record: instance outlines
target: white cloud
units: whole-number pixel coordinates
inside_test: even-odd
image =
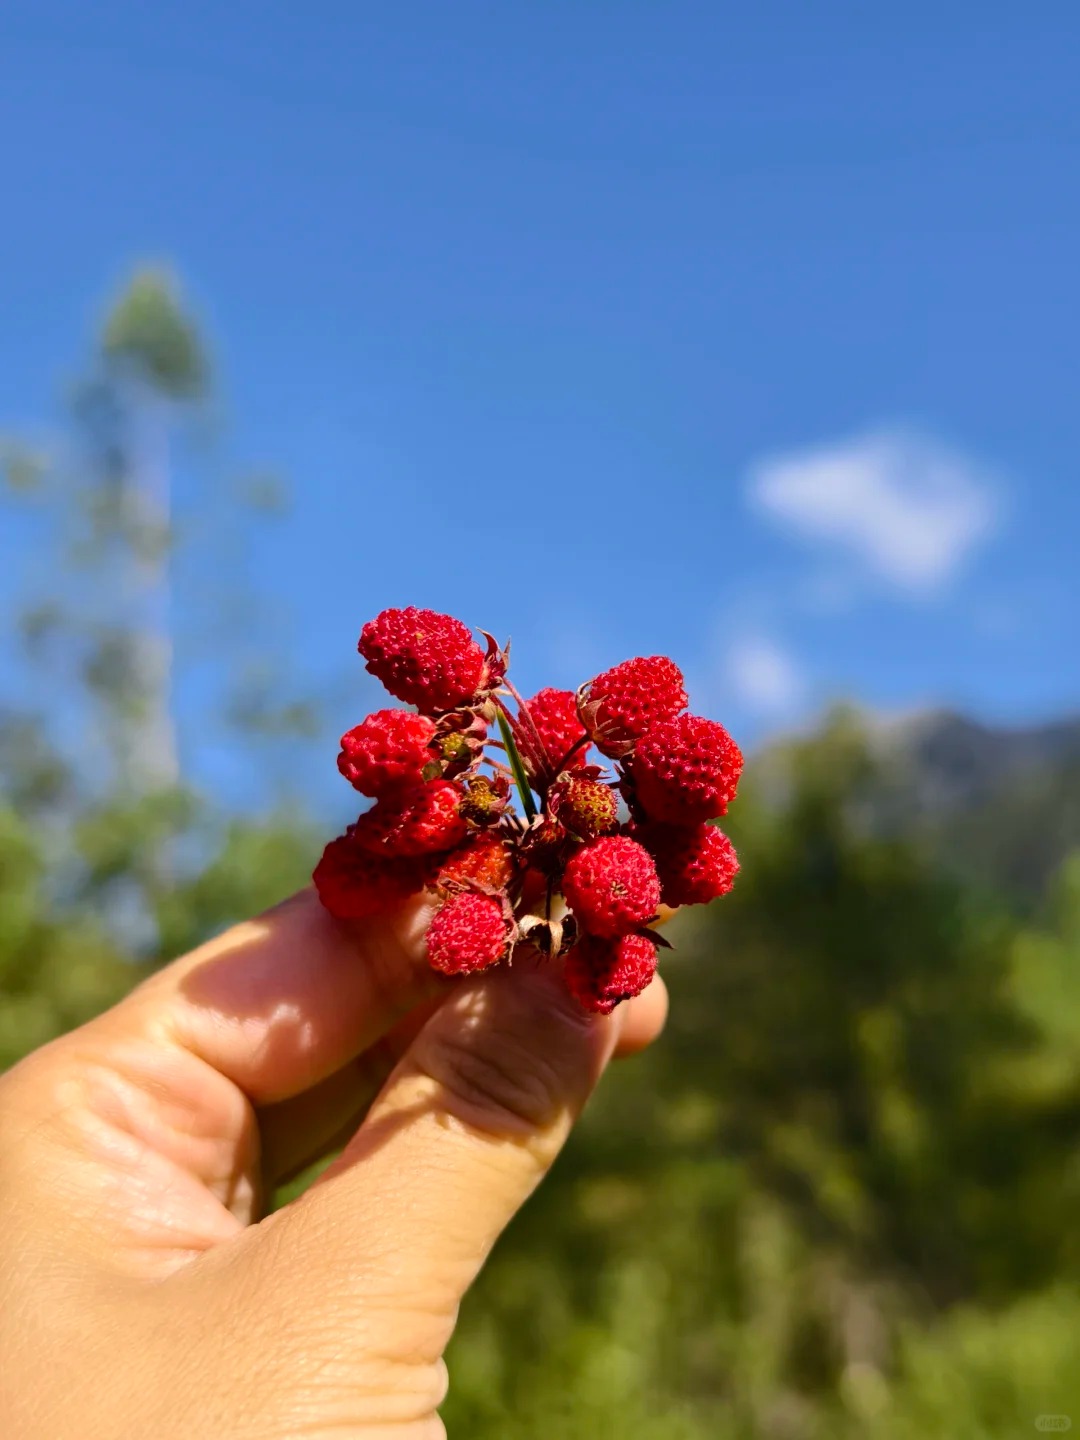
[[[736,698],[749,710],[774,717],[789,714],[798,708],[806,697],[806,684],[802,672],[790,654],[774,640],[763,636],[743,638],[732,645],[727,657],[728,679]]]
[[[875,432],[843,442],[767,458],[752,468],[748,486],[750,500],[760,511],[805,538],[846,550],[875,574],[912,593],[932,591],[952,578],[975,548],[992,534],[999,516],[993,479],[981,465],[933,440],[902,430]]]

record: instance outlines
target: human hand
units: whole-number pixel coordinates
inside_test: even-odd
[[[430,912],[419,900],[388,921],[346,927],[329,918],[308,890],[254,921],[239,926],[151,977],[112,1011],[32,1054],[0,1080],[0,1432],[6,1440],[335,1440],[436,1440],[445,1433],[436,1413],[447,1387],[443,1356],[462,1297],[501,1231],[550,1166],[609,1058],[638,1049],[658,1035],[667,1006],[661,980],[606,1018],[583,1013],[547,964],[521,951],[513,964],[460,983],[441,979],[423,962],[423,931]],[[287,1207],[260,1220],[265,1192],[350,1137],[342,1154],[311,1189]]]

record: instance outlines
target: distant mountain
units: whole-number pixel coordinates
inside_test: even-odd
[[[946,869],[1020,910],[1031,910],[1042,902],[1063,860],[1080,849],[1080,717],[1019,729],[990,726],[945,710],[929,710],[896,720],[848,710],[876,762],[860,787],[854,817],[874,832],[912,837]],[[791,762],[798,754],[799,740],[794,737],[768,745],[751,762],[759,794],[768,805],[771,795],[781,804],[788,789]]]
[[[1040,726],[1014,729],[993,727],[949,711],[928,711],[897,719],[861,716],[871,752],[877,763],[865,802],[874,828],[917,837],[944,867],[1026,909],[1038,903],[1066,855],[1080,849],[1080,716]]]
[[[1041,726],[1018,729],[992,728],[949,711],[929,711],[901,719],[870,721],[871,747],[883,758],[903,767],[910,776],[909,796],[919,813],[932,814],[942,809],[970,808],[997,799],[1017,783],[1029,784],[1054,775],[1080,762],[1080,716]]]

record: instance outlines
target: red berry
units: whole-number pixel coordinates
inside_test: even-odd
[[[339,919],[360,920],[386,913],[423,889],[430,876],[430,864],[426,858],[396,858],[372,854],[357,843],[352,825],[345,834],[329,842],[312,876],[322,905]]]
[[[549,776],[554,774],[574,745],[585,738],[585,730],[578,715],[576,698],[572,692],[549,687],[541,690],[524,704],[532,720],[532,727],[521,717],[515,723],[515,738],[525,758],[532,762],[538,738],[544,752],[533,765],[534,770],[547,770]],[[587,744],[573,754],[571,763],[575,767],[585,763]]]
[[[644,924],[654,916],[660,901],[660,886],[653,860],[639,842],[624,836],[611,836],[594,840],[571,856],[563,874],[562,893],[583,930],[591,935],[613,937],[626,934]]]
[[[372,852],[395,856],[414,856],[449,850],[464,840],[469,828],[459,812],[460,787],[453,782],[439,779],[405,790],[391,792],[381,797],[371,809],[360,817],[353,828],[357,843]]]
[[[610,1013],[620,1002],[641,993],[653,979],[657,966],[656,945],[645,936],[630,934],[614,940],[604,940],[586,937],[569,952],[565,963],[564,974],[567,985],[573,995],[586,1010],[604,1014]]]
[[[363,627],[358,647],[369,672],[381,680],[390,693],[428,715],[455,709],[475,699],[484,682],[485,655],[467,627],[457,619],[424,608],[386,609]]]
[[[432,968],[445,974],[454,975],[471,973],[485,968],[497,962],[505,952],[508,938],[508,926],[501,900],[472,891],[465,891],[449,899],[434,916],[427,931],[427,956]]]
[[[681,671],[668,657],[652,656],[629,659],[600,674],[585,687],[583,710],[591,718],[590,735],[602,752],[617,757],[626,753],[626,748],[659,723],[672,719],[686,708],[688,700]]]
[[[589,840],[615,831],[618,827],[618,801],[614,789],[598,780],[571,773],[557,782],[549,791],[548,800],[549,808],[568,831],[582,839]]]
[[[655,727],[639,741],[628,766],[639,802],[650,819],[676,824],[690,824],[723,815],[734,797],[743,766],[743,754],[725,728],[713,720],[691,715],[682,715]]]
[[[520,841],[521,853],[527,865],[553,879],[561,872],[566,855],[572,843],[565,828],[559,821],[549,817],[543,817],[533,823],[525,832]]]
[[[343,776],[361,793],[373,797],[400,786],[420,784],[423,767],[435,758],[429,748],[435,733],[435,724],[430,718],[404,710],[385,709],[376,712],[342,736],[338,767]]]
[[[739,867],[735,850],[729,838],[715,825],[703,823],[689,826],[652,824],[635,828],[635,835],[653,856],[661,883],[661,901],[671,907],[706,903],[726,894],[732,889]]]
[[[481,830],[472,835],[461,847],[455,850],[443,860],[438,878],[440,884],[478,884],[490,890],[504,890],[513,877],[515,868],[511,852],[506,843],[495,832]]]

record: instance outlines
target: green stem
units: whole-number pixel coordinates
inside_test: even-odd
[[[510,725],[501,706],[496,711],[497,721],[525,813],[528,819],[533,818],[537,812],[523,762],[514,739]]]

